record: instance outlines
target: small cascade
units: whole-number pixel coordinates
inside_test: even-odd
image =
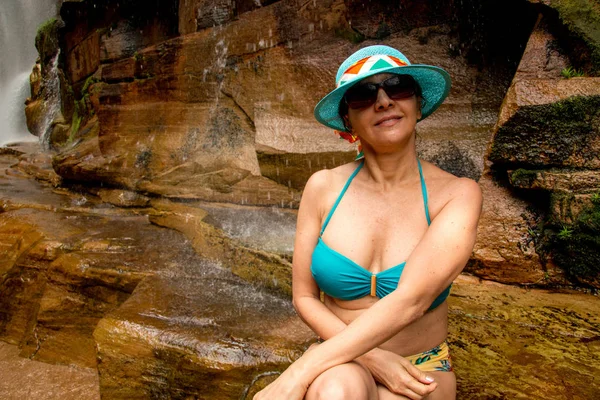
[[[0,4],[0,56],[0,145],[21,141],[36,141],[35,137],[28,133],[25,121],[24,102],[30,94],[29,77],[37,56],[35,45],[36,28],[43,22],[56,14],[56,0],[3,0]]]

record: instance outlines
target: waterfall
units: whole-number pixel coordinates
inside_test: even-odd
[[[57,5],[57,0],[0,0],[0,7],[0,145],[21,141],[35,141],[39,140],[28,132],[25,120],[25,109],[24,102],[30,95],[29,77],[38,55],[35,46],[35,38],[38,26],[46,20],[56,15]]]

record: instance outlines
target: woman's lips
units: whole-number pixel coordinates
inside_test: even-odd
[[[401,118],[402,117],[396,116],[392,117],[387,117],[380,121],[375,124],[376,126],[380,126],[387,127],[395,125]]]

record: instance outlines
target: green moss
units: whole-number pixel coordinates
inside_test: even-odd
[[[69,136],[68,143],[72,143],[78,132],[83,118],[82,117],[79,113],[78,110],[79,107],[76,106],[75,109],[72,119],[71,126],[71,131]]]
[[[93,75],[89,77],[88,77],[84,83],[84,84],[81,90],[82,96],[90,95],[89,94],[89,87],[94,84],[100,81]]]
[[[47,36],[53,34],[57,28],[57,24],[58,20],[55,18],[50,18],[44,22],[38,27],[36,35],[36,42],[42,39],[43,36]]]
[[[564,239],[562,240],[569,239],[572,237],[573,230],[571,229],[567,226],[563,226],[561,230],[559,231],[557,235],[559,239]]]
[[[577,159],[578,166],[585,166],[586,161],[593,162],[598,155],[593,146],[594,141],[600,139],[600,131],[598,124],[600,117],[600,96],[576,96],[550,104],[520,107],[516,113],[502,126],[498,130],[493,142],[489,159],[497,165],[515,163],[547,168],[551,166],[569,166]]]
[[[538,175],[538,171],[533,170],[529,170],[520,168],[512,172],[510,176],[510,181],[513,186],[523,188],[527,188],[531,187]]]
[[[550,6],[558,11],[560,17],[563,23],[575,36],[580,38],[590,48],[592,65],[595,73],[600,73],[600,4],[594,0],[550,0]]]
[[[58,29],[62,26],[62,21],[60,21],[55,18],[50,18],[39,26],[36,34],[35,43],[36,49],[38,50],[43,68],[53,56],[57,53],[59,48],[58,35]]]
[[[549,224],[549,228],[545,230],[546,237],[545,244],[547,252],[551,254],[553,259],[565,272],[568,278],[573,281],[584,285],[588,282],[599,279],[600,273],[600,195],[596,198],[592,197],[592,205],[580,213],[574,223],[570,225]]]

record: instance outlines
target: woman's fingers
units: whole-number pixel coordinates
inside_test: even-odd
[[[424,397],[428,395],[432,392],[437,388],[437,383],[425,384],[419,382],[416,378],[408,374],[402,377],[401,382],[396,382],[397,387],[389,388],[392,392],[403,395],[415,400],[420,400]]]
[[[408,373],[420,382],[426,384],[430,384],[434,382],[434,378],[430,375],[425,372],[420,370],[409,361],[403,357],[402,363]]]

